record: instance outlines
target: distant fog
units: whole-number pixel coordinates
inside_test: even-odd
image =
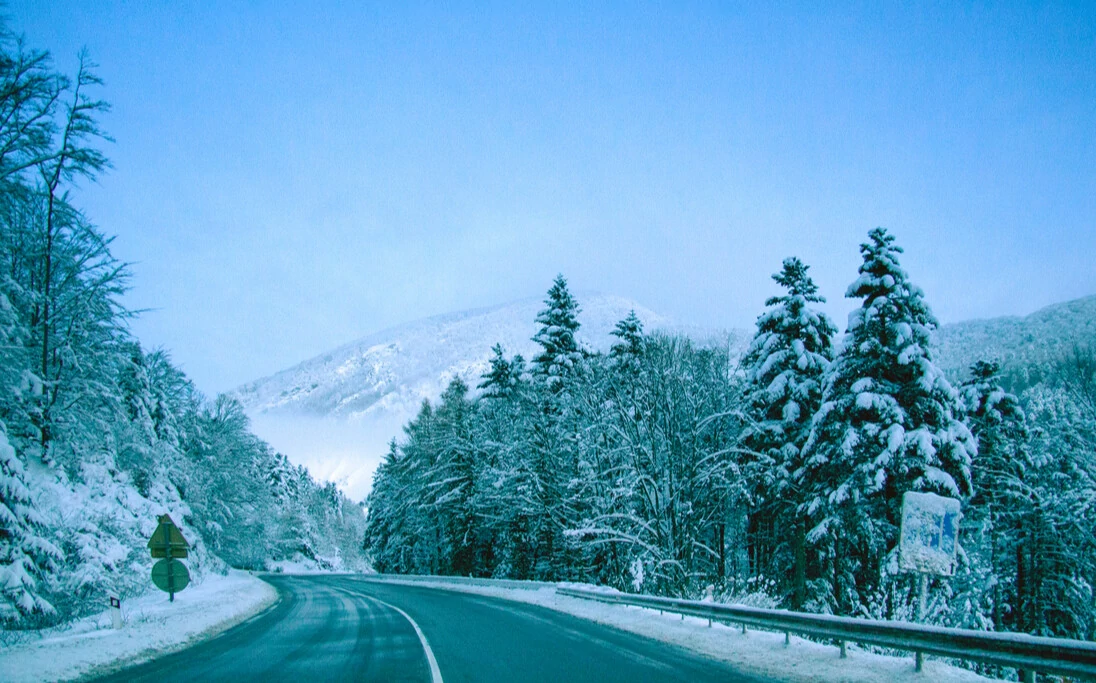
[[[373,472],[381,461],[393,437],[402,436],[402,427],[410,417],[402,414],[387,415],[352,421],[262,413],[251,415],[252,431],[288,457],[296,465],[304,465],[318,481],[332,481],[352,500],[359,501],[365,498],[371,488]]]

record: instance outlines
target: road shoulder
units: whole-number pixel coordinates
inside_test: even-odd
[[[10,683],[50,680],[86,680],[180,650],[214,636],[265,611],[278,601],[277,591],[266,582],[245,572],[232,570],[227,576],[212,575],[175,596],[175,603],[169,602],[167,595],[159,592],[123,602],[122,609],[124,627],[118,631],[112,628],[109,610],[80,620],[70,625],[30,636],[27,642],[0,649],[0,678]]]

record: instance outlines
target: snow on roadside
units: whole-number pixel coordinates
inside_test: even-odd
[[[706,619],[668,614],[638,607],[600,603],[556,594],[555,589],[524,590],[437,582],[385,580],[394,583],[435,587],[502,598],[512,601],[537,605],[683,647],[713,659],[729,663],[743,672],[789,681],[816,683],[829,682],[854,683],[984,683],[994,680],[927,656],[923,673],[915,672],[913,655],[899,657],[876,654],[849,644],[847,659],[840,659],[838,648],[792,636],[790,646],[784,646],[784,634],[751,629],[743,634],[739,625],[729,626],[717,623],[709,627]]]
[[[112,630],[109,609],[60,629],[53,629],[30,641],[0,648],[0,679],[8,683],[67,680],[91,674],[101,675],[182,648],[227,629],[273,604],[278,594],[269,584],[245,572],[233,570],[226,576],[212,574],[175,596],[175,603],[170,603],[167,594],[158,591],[122,603],[124,628]]]

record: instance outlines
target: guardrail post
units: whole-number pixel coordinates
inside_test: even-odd
[[[840,643],[840,658],[843,659],[847,658],[846,641],[842,640]]]
[[[788,647],[790,644],[790,631],[785,631],[785,634],[784,647]]]
[[[915,672],[922,672],[923,668],[923,664],[924,658],[923,653],[919,652],[915,652]]]
[[[1030,668],[1026,670],[1019,670],[1020,680],[1024,683],[1035,683],[1036,679],[1036,672]]]
[[[741,625],[741,632],[744,636],[745,635],[747,631],[747,625],[744,621]]]

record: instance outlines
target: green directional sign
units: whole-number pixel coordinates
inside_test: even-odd
[[[158,518],[159,523],[148,543],[152,558],[163,558],[152,567],[152,579],[155,585],[162,590],[169,593],[172,603],[175,594],[186,588],[190,580],[189,573],[185,565],[176,558],[186,558],[188,554],[189,544],[171,518],[165,514]]]
[[[183,563],[174,559],[164,559],[156,562],[152,569],[152,579],[155,585],[162,590],[169,593],[173,602],[174,594],[186,588],[190,580],[189,572]]]
[[[171,518],[165,514],[158,518],[159,523],[148,543],[152,558],[186,558],[188,554],[189,544]]]

